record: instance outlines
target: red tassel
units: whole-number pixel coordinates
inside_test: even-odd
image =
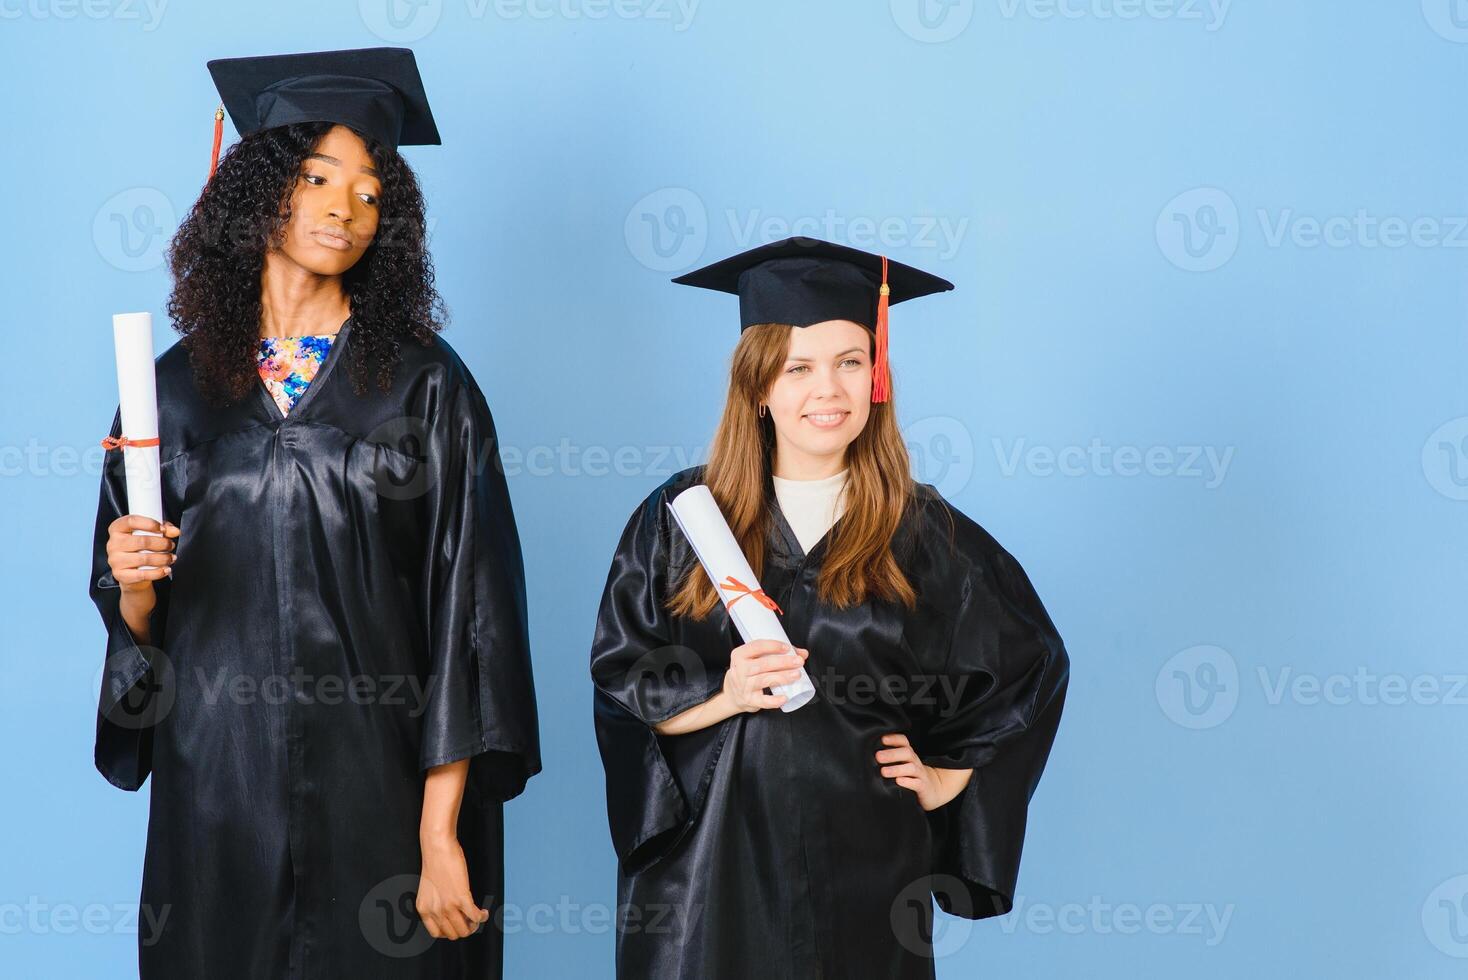
[[[213,139],[209,171],[209,178],[211,180],[217,168],[221,148],[223,127],[224,109],[222,104],[216,109],[213,135]]]
[[[882,280],[879,292],[876,323],[876,352],[875,356],[871,399],[873,403],[887,402],[890,398],[890,381],[888,361],[888,315],[890,288],[887,281],[888,269],[888,259],[884,256],[882,260]]]

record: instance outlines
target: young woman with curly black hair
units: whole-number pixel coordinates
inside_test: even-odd
[[[91,592],[109,632],[96,739],[96,766],[114,784],[133,791],[154,776],[141,901],[140,971],[143,978],[500,977],[503,933],[488,921],[502,899],[502,807],[540,767],[520,549],[490,412],[469,370],[443,339],[419,185],[396,145],[439,142],[410,51],[376,49],[214,62],[210,67],[242,138],[224,157],[172,242],[170,316],[183,339],[156,360],[165,524],[128,513],[121,453],[109,453],[97,519]]]

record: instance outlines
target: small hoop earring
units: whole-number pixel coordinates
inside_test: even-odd
[[[766,416],[767,412],[767,406],[762,403],[758,405],[757,412],[758,416],[762,418]]]

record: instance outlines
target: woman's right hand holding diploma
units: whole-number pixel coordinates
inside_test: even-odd
[[[730,666],[724,677],[723,692],[739,712],[756,712],[760,710],[778,708],[788,699],[782,695],[764,693],[765,689],[777,687],[797,681],[808,651],[774,640],[758,640],[740,646],[731,651]]]
[[[168,522],[161,523],[143,515],[130,514],[118,518],[110,524],[106,551],[109,567],[121,590],[120,611],[127,625],[140,644],[151,643],[149,619],[157,603],[153,582],[172,574],[172,566],[176,559],[174,540],[181,534],[179,528]],[[135,531],[150,532],[136,535]]]
[[[785,696],[764,693],[765,689],[792,683],[799,679],[801,669],[808,656],[808,651],[776,640],[760,640],[741,645],[733,650],[720,692],[708,700],[653,726],[660,735],[676,735],[700,730],[739,714],[780,707],[786,700]]]

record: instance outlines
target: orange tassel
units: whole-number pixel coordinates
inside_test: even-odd
[[[890,288],[887,280],[888,274],[888,259],[884,256],[882,260],[882,280],[879,292],[876,323],[876,352],[875,356],[871,399],[873,403],[887,402],[890,398],[891,388],[888,361],[888,315]]]
[[[213,135],[213,139],[209,172],[209,179],[212,179],[217,167],[221,149],[224,113],[224,108],[222,104],[216,109]]]

